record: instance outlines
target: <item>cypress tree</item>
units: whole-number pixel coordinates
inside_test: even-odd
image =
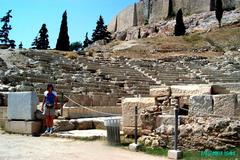
[[[186,29],[183,21],[183,13],[181,9],[179,9],[177,13],[176,20],[175,31],[174,32],[175,36],[180,36],[185,34],[186,30],[184,29]]]
[[[83,40],[83,44],[82,48],[85,48],[89,46],[89,44],[91,44],[92,43],[90,39],[88,37],[88,33],[86,33],[85,38],[84,42]]]
[[[59,35],[56,46],[57,51],[58,50],[65,51],[69,51],[69,45],[70,45],[68,32],[67,19],[67,13],[66,10],[63,14],[62,19],[60,30]]]
[[[48,31],[46,27],[46,24],[43,24],[39,32],[39,38],[38,36],[37,41],[36,48],[39,49],[46,49],[50,48],[49,46],[48,35]]]
[[[92,42],[94,42],[100,40],[106,40],[108,43],[111,39],[111,34],[107,29],[107,25],[104,25],[104,21],[101,15],[100,14],[99,20],[97,22],[96,28],[93,32],[92,37]]]
[[[215,12],[217,21],[218,19],[219,25],[219,29],[221,26],[221,20],[223,15],[223,11],[222,0],[217,0],[216,3],[216,9]]]

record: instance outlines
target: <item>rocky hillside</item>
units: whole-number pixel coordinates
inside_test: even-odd
[[[222,21],[223,27],[218,29],[218,23],[215,17],[215,12],[206,12],[185,17],[184,18],[185,25],[187,29],[187,35],[178,37],[173,36],[174,28],[175,24],[175,20],[161,21],[161,23],[156,23],[149,25],[144,26],[132,27],[124,31],[117,32],[113,35],[115,40],[109,44],[103,46],[98,44],[93,45],[87,50],[89,54],[96,53],[106,53],[102,55],[113,56],[123,56],[133,58],[147,58],[154,59],[164,57],[180,55],[192,56],[194,55],[208,57],[223,55],[224,52],[230,51],[238,51],[240,48],[240,9],[236,9],[236,10],[225,12],[224,13]]]

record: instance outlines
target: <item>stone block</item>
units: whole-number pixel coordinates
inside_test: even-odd
[[[35,119],[35,115],[34,114],[37,109],[38,99],[37,94],[34,92],[16,92],[12,93],[9,93],[8,96],[8,106],[7,115],[9,120],[33,120]]]
[[[0,119],[0,128],[5,129],[5,126],[7,119],[1,118]]]
[[[7,119],[7,107],[0,107],[0,118]]]
[[[76,129],[78,130],[82,130],[93,129],[93,121],[91,120],[88,121],[84,120],[85,121],[78,120],[77,122]]]
[[[5,129],[6,131],[11,133],[26,134],[39,134],[41,132],[42,122],[40,121],[13,121],[10,120],[6,121]]]
[[[230,92],[230,90],[223,86],[219,85],[212,85],[212,94],[229,94]]]
[[[161,97],[170,96],[171,90],[169,86],[155,86],[157,87],[153,86],[150,88],[150,96],[153,97]]]
[[[71,95],[70,97],[74,102],[72,102],[70,99],[65,105],[66,107],[70,107],[79,106],[76,104],[77,103],[81,105],[86,106],[91,106],[92,104],[92,98],[87,95],[81,95],[73,94],[75,95]],[[75,104],[74,101],[75,102],[76,102]]]
[[[157,115],[156,122],[156,128],[160,127],[162,125],[175,125],[175,115],[159,115],[158,117]],[[179,125],[183,122],[182,121],[188,116],[182,116],[180,115],[178,119]]]
[[[69,118],[69,108],[67,107],[63,107],[63,113],[62,117],[67,118]]]
[[[220,88],[221,86],[222,90],[224,87],[226,92],[220,92],[220,94],[228,94],[229,92],[232,93],[240,93],[240,83],[217,83],[213,86],[216,88],[216,87]]]
[[[68,114],[69,112],[69,117],[67,117],[71,119],[74,118],[79,118],[79,107],[71,107],[70,109],[69,107]]]
[[[237,104],[235,116],[240,117],[240,94],[237,94]]]
[[[140,114],[143,110],[147,108],[155,105],[155,99],[154,97],[150,97],[150,98],[145,97],[143,98],[125,98],[122,103],[122,108],[123,126],[126,127],[133,127],[135,123],[135,106],[138,106],[138,114],[140,115]],[[138,126],[141,126],[142,124],[140,117],[140,116],[138,116]]]
[[[237,104],[237,95],[235,94],[222,94],[220,95],[213,95],[213,101],[214,105],[213,106],[214,114],[217,115],[222,116],[226,116],[230,117],[235,116],[236,112]]]
[[[8,93],[6,92],[0,92],[0,106],[8,106]]]
[[[180,97],[185,96],[200,95],[205,94],[211,94],[211,85],[174,85],[172,86],[171,87],[171,94],[172,96],[176,96]]]
[[[74,130],[75,128],[74,124],[72,123],[68,120],[62,120],[54,119],[54,129],[56,132],[61,131],[65,131]]]
[[[169,150],[168,153],[168,158],[171,159],[176,160],[184,158],[183,157],[183,152],[179,150]]]
[[[133,127],[123,127],[122,129],[124,134],[127,135],[132,135],[133,136],[135,132],[135,128]],[[144,130],[139,127],[138,128],[138,136],[145,135],[143,134],[147,135],[151,133],[153,131],[149,130]]]
[[[135,151],[138,151],[140,149],[140,145],[138,144],[132,143],[130,144],[129,145],[129,150],[137,152]]]
[[[93,128],[96,129],[106,129],[106,127],[104,125],[104,121],[98,121],[94,120],[93,123]]]
[[[213,114],[213,100],[211,95],[199,95],[195,96],[191,96],[190,99],[189,111],[189,115],[202,116],[209,114]]]
[[[63,107],[63,117],[67,119],[78,118],[96,117],[103,117],[111,115],[112,114],[117,114],[121,115],[122,109],[122,107],[120,106],[96,106],[92,107],[87,107],[90,109],[95,110],[93,111],[80,107]],[[102,112],[106,113],[106,114],[100,113],[98,112]],[[110,114],[108,115],[107,113],[108,113]],[[95,111],[97,112],[94,112]]]

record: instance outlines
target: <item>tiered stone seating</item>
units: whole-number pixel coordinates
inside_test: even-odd
[[[29,52],[23,52],[22,54],[36,61],[29,64],[25,67],[31,68],[31,72],[29,72],[22,74],[16,75],[11,79],[16,79],[19,84],[23,81],[33,83],[34,86],[39,93],[42,93],[45,89],[47,83],[53,83],[57,91],[62,92],[66,94],[79,94],[102,95],[111,95],[115,97],[121,98],[121,97],[141,94],[142,96],[149,95],[149,86],[156,83],[153,80],[145,76],[140,72],[126,65],[126,61],[122,60],[99,58],[90,58],[80,57],[75,60],[71,60],[67,59],[61,55],[57,56],[51,53],[48,54],[43,52],[37,51],[33,51]],[[38,74],[39,70],[44,73],[40,75]],[[126,90],[126,86],[130,86]]]

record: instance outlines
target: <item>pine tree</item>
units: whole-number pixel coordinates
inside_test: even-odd
[[[8,36],[9,36],[9,32],[12,28],[10,24],[9,26],[10,18],[11,20],[12,16],[11,14],[12,10],[9,10],[6,14],[6,16],[5,16],[0,19],[0,21],[4,23],[2,27],[1,26],[0,35],[0,40],[3,44],[8,45],[12,48],[15,48],[15,42],[14,40],[10,40]]]
[[[177,13],[176,20],[175,31],[174,32],[175,36],[178,36],[185,35],[186,30],[184,29],[186,29],[183,21],[183,13],[181,9],[179,9]]]
[[[92,41],[94,42],[100,40],[106,40],[108,43],[111,39],[111,34],[107,29],[107,25],[104,25],[104,21],[101,15],[100,14],[99,20],[97,22],[96,28],[93,32],[92,37]]]
[[[39,38],[38,36],[37,41],[36,48],[39,49],[46,49],[50,48],[49,45],[48,35],[48,31],[46,25],[47,24],[43,24],[39,32]]]
[[[16,45],[15,44],[15,40],[9,40],[9,46],[13,49],[14,49]]]
[[[38,40],[38,36],[36,36],[31,45],[32,47],[32,49],[36,49],[37,47]]]
[[[69,43],[70,45],[68,33],[67,18],[67,14],[66,10],[63,14],[62,19],[60,30],[59,35],[57,42],[56,47],[57,50],[68,51],[69,51]]]
[[[215,11],[216,17],[219,23],[219,29],[221,26],[221,20],[223,15],[223,11],[222,0],[217,0],[216,3],[216,10]]]
[[[81,49],[82,49],[82,43],[80,42],[74,42],[70,44],[70,51],[77,51]]]
[[[83,44],[82,48],[85,48],[89,46],[89,44],[91,44],[92,43],[90,39],[88,37],[88,33],[86,33],[85,38],[84,42],[83,40]]]
[[[20,41],[19,48],[20,49],[24,48],[23,47],[22,41],[21,43]]]

